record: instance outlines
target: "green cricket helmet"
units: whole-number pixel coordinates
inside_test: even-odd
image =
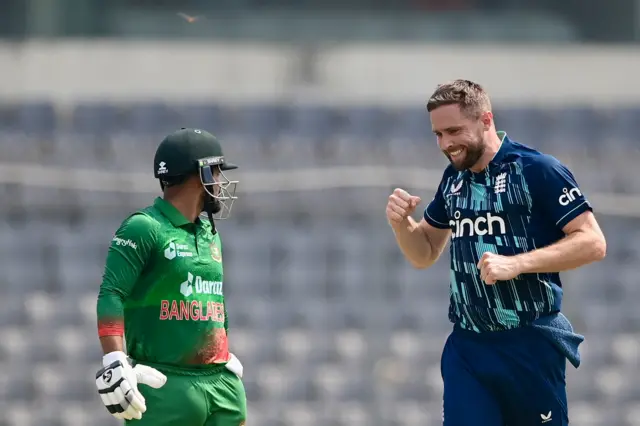
[[[219,219],[226,219],[230,214],[233,203],[237,198],[235,192],[238,181],[229,180],[223,172],[236,169],[237,165],[227,162],[222,150],[221,144],[215,136],[205,130],[190,128],[183,128],[167,135],[157,148],[154,160],[154,176],[159,180],[162,188],[181,183],[191,175],[198,174],[208,196],[205,201],[205,211],[209,216],[210,220]],[[218,168],[220,173],[214,173]]]

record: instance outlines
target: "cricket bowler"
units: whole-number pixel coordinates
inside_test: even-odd
[[[98,332],[104,354],[103,367],[96,373],[96,386],[104,404],[114,417],[125,420],[125,425],[154,426],[244,426],[246,418],[246,397],[242,379],[243,368],[240,362],[228,349],[228,320],[225,304],[223,282],[222,242],[214,221],[228,217],[234,200],[237,181],[230,181],[224,173],[238,167],[227,161],[217,138],[204,130],[183,128],[167,136],[157,148],[154,161],[154,172],[163,193],[153,204],[134,213],[122,222],[111,243],[97,302]]]
[[[454,325],[442,352],[441,369],[444,385],[443,422],[445,426],[561,426],[569,423],[565,377],[566,359],[576,368],[580,365],[578,346],[585,339],[574,332],[569,320],[560,312],[563,292],[559,273],[604,259],[606,251],[606,241],[589,204],[570,171],[556,159],[510,139],[504,132],[496,131],[489,97],[480,85],[464,79],[438,86],[426,106],[439,147],[450,161],[434,197],[424,211],[423,218],[418,224],[411,216],[421,199],[398,188],[389,197],[386,214],[400,249],[415,268],[427,268],[436,262],[450,239],[450,296],[449,319]]]

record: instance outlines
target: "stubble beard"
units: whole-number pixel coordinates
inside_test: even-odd
[[[463,160],[459,162],[455,162],[447,152],[445,154],[456,171],[464,171],[469,169],[473,167],[482,157],[485,151],[485,144],[481,136],[479,136],[475,143],[469,145],[465,148],[466,154]]]

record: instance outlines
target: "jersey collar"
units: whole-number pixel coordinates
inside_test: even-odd
[[[463,172],[463,178],[469,177],[472,179],[482,179],[486,174],[490,174],[494,170],[499,167],[502,162],[508,154],[512,149],[512,144],[505,131],[498,131],[497,133],[501,140],[501,144],[498,151],[494,156],[487,166],[481,171],[476,173],[468,169]]]
[[[182,215],[172,204],[160,197],[156,197],[154,204],[154,207],[158,209],[175,227],[181,227],[188,224],[193,224],[189,220]]]
[[[501,144],[498,151],[490,162],[490,164],[500,164],[508,153],[510,152],[511,148],[511,142],[507,135],[507,133],[503,131],[498,131],[497,133],[501,140]]]

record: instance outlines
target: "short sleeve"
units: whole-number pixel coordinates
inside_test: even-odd
[[[101,336],[122,334],[122,325],[124,314],[124,302],[131,292],[141,273],[145,267],[156,243],[157,223],[152,219],[142,214],[135,214],[124,221],[115,234],[112,240],[107,255],[102,282],[98,296],[97,311],[99,334]]]
[[[450,226],[444,196],[445,187],[448,180],[448,168],[445,172],[434,197],[424,211],[424,217],[425,221],[435,228],[442,229],[448,229]]]
[[[532,199],[534,208],[538,209],[561,229],[572,220],[586,211],[591,211],[592,207],[583,193],[570,170],[554,157],[544,155],[524,167],[524,172]]]

